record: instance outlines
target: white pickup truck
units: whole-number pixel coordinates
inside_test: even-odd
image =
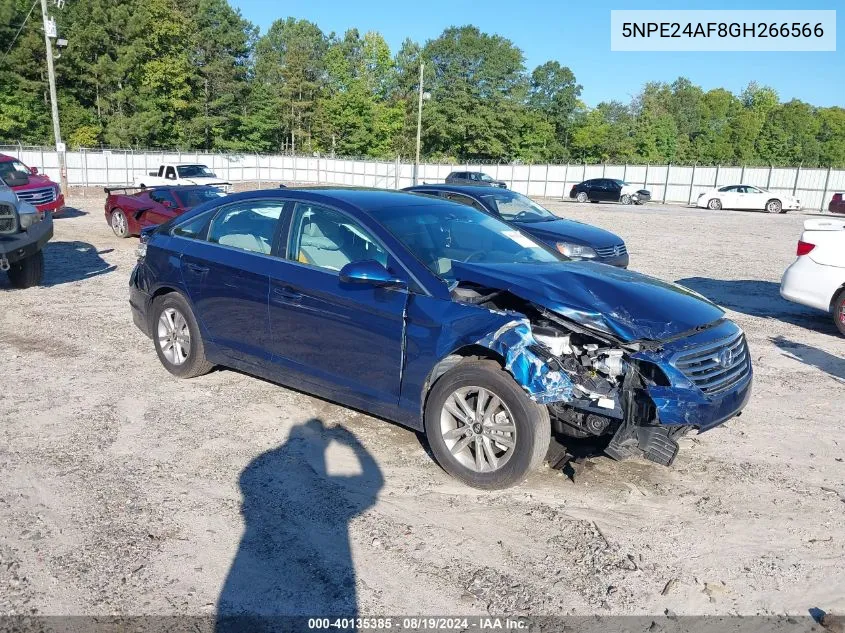
[[[204,185],[215,186],[229,194],[232,190],[232,184],[217,177],[207,166],[200,164],[161,164],[157,171],[151,171],[144,175],[136,177],[134,185],[138,187],[149,187],[166,185],[173,186],[196,185]]]

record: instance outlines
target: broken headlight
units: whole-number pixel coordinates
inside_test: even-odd
[[[566,242],[558,242],[556,245],[557,250],[565,256],[575,259],[587,259],[596,258],[597,254],[595,250],[589,246]]]

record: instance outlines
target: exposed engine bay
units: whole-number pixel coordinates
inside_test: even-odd
[[[516,317],[497,331],[479,340],[480,344],[500,353],[505,359],[506,367],[535,401],[548,407],[554,432],[576,438],[614,436],[605,452],[617,460],[643,453],[648,459],[668,465],[673,461],[677,451],[676,437],[686,432],[688,428],[669,428],[658,426],[656,410],[644,390],[647,385],[664,384],[666,379],[656,366],[632,359],[630,355],[641,349],[641,343],[626,343],[614,340],[612,336],[593,331],[505,291],[493,290],[462,282],[451,290],[455,299]]]

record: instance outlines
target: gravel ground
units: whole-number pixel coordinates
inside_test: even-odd
[[[675,465],[668,469],[643,461],[614,462],[599,456],[573,480],[547,467],[507,492],[482,493],[454,482],[435,465],[413,431],[226,369],[186,382],[171,377],[158,362],[151,343],[131,323],[126,282],[134,262],[135,239],[116,239],[103,219],[102,194],[70,197],[73,210],[55,222],[55,237],[46,250],[45,286],[16,292],[0,279],[0,352],[6,376],[0,406],[0,614],[206,614],[243,609],[277,612],[392,614],[663,614],[805,614],[812,608],[845,612],[845,339],[837,336],[829,317],[781,300],[777,291],[780,275],[792,259],[804,216],[549,202],[564,215],[612,229],[628,241],[632,268],[688,286],[720,303],[747,332],[756,370],[753,399],[742,416],[706,434],[685,440]]]

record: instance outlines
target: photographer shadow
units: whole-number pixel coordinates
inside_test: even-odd
[[[302,618],[332,614],[353,617],[357,615],[356,577],[350,547],[349,524],[352,519],[374,505],[383,483],[383,476],[374,459],[349,431],[341,427],[326,427],[321,419],[312,419],[293,429],[284,444],[257,457],[241,472],[240,483],[245,531],[217,603],[216,631],[230,633],[298,630],[302,628]],[[346,460],[343,455],[332,461],[344,474],[329,474],[327,452],[332,442],[351,450],[356,460]]]

